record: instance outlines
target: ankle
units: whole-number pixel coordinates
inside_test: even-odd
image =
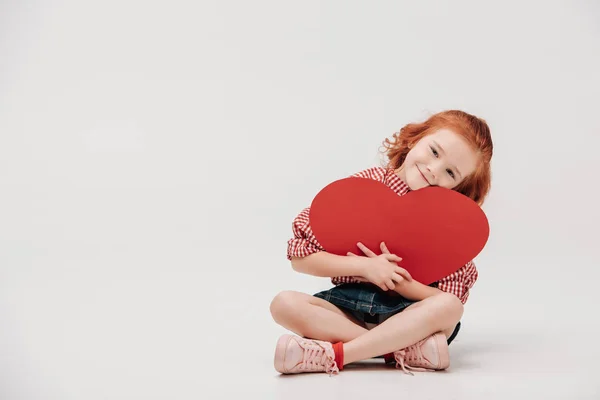
[[[342,342],[338,342],[332,344],[335,356],[335,361],[340,372],[343,368],[344,364],[344,346]]]

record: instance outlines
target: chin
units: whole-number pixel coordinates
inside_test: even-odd
[[[426,182],[422,182],[424,181],[419,177],[415,179],[412,180],[410,179],[409,178],[407,184],[411,190],[416,190],[424,188],[429,186]]]

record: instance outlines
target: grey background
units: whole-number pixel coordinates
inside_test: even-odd
[[[529,398],[598,398],[598,263],[596,255],[600,217],[596,189],[600,125],[597,115],[600,86],[600,8],[596,1],[414,2],[302,1],[92,2],[50,0],[0,3],[0,397],[4,399],[167,399],[228,398],[242,394],[265,398],[346,397],[374,395],[374,387],[386,394],[424,398],[504,398],[517,392]],[[311,293],[329,287],[329,280],[295,274],[284,256],[293,218],[329,182],[380,163],[380,143],[404,125],[448,108],[459,108],[488,120],[494,138],[493,189],[484,207],[492,227],[489,243],[476,261],[481,275],[467,304],[460,337],[451,348],[452,368],[445,373],[408,375],[373,365],[329,379],[323,374],[280,378],[271,365],[277,336],[285,332],[270,319],[268,304],[278,291],[288,289]]]

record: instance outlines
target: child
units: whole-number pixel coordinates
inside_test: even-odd
[[[348,253],[345,257],[327,253],[313,235],[309,223],[309,208],[305,208],[293,222],[294,237],[288,241],[287,257],[296,271],[322,277],[331,277],[334,288],[312,295],[289,291],[280,292],[271,303],[271,314],[276,322],[300,336],[283,335],[277,343],[274,362],[277,371],[285,374],[321,371],[336,375],[346,364],[383,355],[386,362],[393,362],[404,370],[443,370],[449,366],[448,346],[458,332],[464,305],[479,274],[472,260],[453,274],[429,286],[416,282],[402,266],[401,259],[387,250],[385,243],[381,243],[381,254],[377,255],[359,242],[363,255]],[[450,110],[433,115],[423,123],[408,124],[384,143],[389,161],[385,167],[373,167],[352,176],[381,181],[399,195],[432,185],[456,190],[481,205],[490,189],[490,165],[493,149],[489,128],[485,121],[462,111]]]

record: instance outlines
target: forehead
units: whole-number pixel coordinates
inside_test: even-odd
[[[467,141],[460,135],[449,129],[440,129],[427,136],[430,140],[434,141],[442,147],[449,162],[458,168],[462,174],[466,176],[475,170],[477,161],[477,153]]]

